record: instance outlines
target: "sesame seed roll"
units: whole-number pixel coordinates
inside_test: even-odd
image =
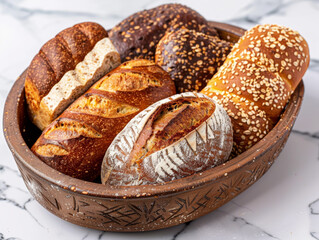
[[[288,101],[291,95],[301,80],[309,64],[309,51],[307,43],[299,33],[289,28],[276,25],[267,25],[258,25],[246,32],[235,45],[224,63],[202,91],[206,95],[213,98],[225,108],[232,120],[234,131],[234,145],[233,154],[238,154],[248,149],[260,140],[272,129],[279,119],[281,113]]]

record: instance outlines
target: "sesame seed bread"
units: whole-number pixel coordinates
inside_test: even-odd
[[[114,138],[134,116],[147,107],[157,101],[175,94],[175,87],[173,82],[167,73],[153,62],[146,60],[133,60],[124,63],[109,73],[93,85],[87,92],[77,99],[56,119],[46,128],[31,149],[38,157],[50,166],[63,173],[73,177],[90,181],[95,180],[100,174],[101,163],[106,150]]]
[[[165,4],[151,9],[138,12],[125,19],[109,31],[110,38],[119,52],[123,62],[131,59],[140,58],[154,60],[156,45],[165,34],[166,32],[175,31],[183,27],[189,29],[193,29],[199,32],[204,32],[211,35],[217,35],[217,31],[212,28],[208,27],[208,22],[197,12],[187,7],[180,4]]]
[[[120,64],[120,58],[117,51],[108,37],[108,35],[104,28],[95,23],[85,22],[64,30],[55,37],[46,43],[32,61],[28,69],[25,84],[26,97],[30,115],[32,122],[42,130],[47,126],[71,103],[91,86],[95,82],[101,77]]]
[[[208,81],[211,79],[218,69],[223,63],[231,50],[232,45],[231,43],[220,39],[216,36],[213,36],[193,30],[185,29],[181,29],[176,31],[166,33],[164,37],[161,39],[156,48],[155,59],[156,63],[169,73],[175,84],[177,92],[199,91],[206,86]]]
[[[224,107],[231,118],[233,124],[234,134],[234,147],[233,151],[234,155],[239,154],[248,149],[261,139],[272,129],[279,119],[281,113],[293,92],[301,80],[308,67],[310,59],[308,45],[301,35],[297,32],[285,27],[267,24],[265,25],[258,25],[246,32],[235,45],[225,62],[201,92],[214,99]]]
[[[163,183],[194,174],[221,164],[227,160],[232,148],[232,129],[231,122],[225,110],[213,100],[200,93],[195,93],[189,92],[172,96],[162,100],[152,105],[134,117],[116,137],[106,152],[102,165],[101,178],[103,184],[112,185],[138,185]]]

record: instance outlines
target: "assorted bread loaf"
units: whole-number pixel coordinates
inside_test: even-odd
[[[162,5],[155,8],[138,12],[130,16],[122,21],[111,30],[109,35],[117,50],[119,51],[122,61],[126,61],[131,59],[140,58],[154,60],[156,45],[167,32],[174,32],[181,28],[192,29],[201,32],[216,36],[217,34],[216,30],[208,26],[208,22],[197,12],[187,7],[180,4],[165,4],[167,5]]]
[[[301,80],[309,64],[309,50],[306,42],[299,33],[288,28],[276,25],[259,25],[247,31],[238,41],[222,66],[201,92],[214,99],[224,107],[232,120],[234,131],[234,154],[239,154],[248,149],[261,139],[274,127],[291,95]]]
[[[232,148],[232,128],[230,120],[225,110],[211,99],[202,94],[189,93],[178,94],[160,101],[147,108],[132,119],[120,133],[116,137],[106,152],[102,166],[101,178],[103,183],[109,185],[137,185],[162,183],[185,177],[218,165],[226,161],[228,158]]]
[[[106,150],[114,138],[135,115],[150,105],[162,99],[175,94],[175,90],[174,83],[166,72],[152,62],[147,60],[133,60],[124,63],[105,76],[92,86],[86,93],[76,100],[55,120],[45,129],[40,137],[32,147],[32,151],[41,159],[49,165],[63,173],[73,177],[91,181],[97,178],[100,174],[101,163]]]
[[[32,61],[27,71],[25,82],[25,92],[30,118],[43,132],[31,149],[43,161],[56,170],[76,178],[93,181],[99,176],[105,185],[124,185],[157,184],[188,176],[226,162],[232,149],[234,155],[242,153],[260,140],[274,127],[287,102],[303,76],[309,64],[309,51],[307,43],[298,33],[288,28],[275,25],[259,25],[246,32],[235,45],[219,38],[216,29],[209,27],[207,21],[194,10],[179,4],[168,4],[134,14],[121,22],[108,32],[97,23],[81,23],[64,30],[44,45]]]
[[[25,83],[25,93],[32,122],[42,130],[46,127],[71,103],[88,89],[91,85],[108,72],[120,64],[120,58],[117,51],[108,37],[108,33],[103,27],[96,23],[89,22],[85,22],[73,26],[62,31],[53,38],[43,45],[39,52],[34,58],[28,68]]]
[[[194,30],[184,29],[185,28],[175,31],[166,33],[164,37],[159,42],[156,49],[155,60],[156,63],[169,73],[175,84],[177,92],[199,91],[206,86],[207,83],[212,77],[223,63],[231,50],[232,44],[215,36],[208,35],[204,33]]]

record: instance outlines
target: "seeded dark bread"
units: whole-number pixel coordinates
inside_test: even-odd
[[[265,24],[267,25],[259,25],[247,31],[241,39],[235,45],[224,63],[208,84],[201,92],[214,99],[224,107],[231,118],[234,130],[234,155],[239,154],[248,149],[260,140],[272,129],[279,119],[281,113],[293,92],[301,80],[308,67],[310,59],[308,45],[301,35],[297,32],[285,27]]]
[[[147,107],[157,101],[175,94],[175,87],[173,82],[167,73],[153,62],[146,60],[133,60],[123,64],[108,74],[91,87],[87,92],[75,101],[55,120],[44,130],[42,134],[33,146],[32,150],[39,158],[52,167],[63,173],[79,179],[89,180],[93,180],[100,175],[101,163],[106,150],[114,138],[134,116]]]
[[[217,71],[226,59],[227,56],[231,50],[232,44],[226,41],[222,40],[215,36],[208,35],[194,30],[185,29],[181,29],[176,31],[166,33],[164,37],[161,39],[156,48],[155,61],[160,66],[169,73],[175,84],[177,92],[199,91],[207,85],[207,83]]]
[[[86,91],[95,81],[120,64],[120,58],[118,53],[109,39],[107,31],[97,23],[89,22],[84,22],[73,26],[62,31],[43,45],[39,52],[33,59],[28,68],[25,83],[25,93],[31,120],[36,125],[42,130],[55,118],[74,100]]]
[[[136,58],[141,58],[154,60],[156,45],[165,34],[167,31],[175,31],[181,28],[193,29],[199,32],[203,32],[212,35],[217,35],[216,30],[208,26],[208,22],[197,12],[187,7],[180,4],[165,4],[151,9],[138,12],[125,19],[117,25],[109,32],[110,38],[119,52],[122,61],[125,61]]]
[[[189,93],[178,94],[160,101],[147,108],[129,122],[125,128],[119,133],[110,146],[105,155],[102,165],[101,177],[102,183],[109,185],[134,185],[157,184],[188,176],[205,170],[221,164],[227,160],[232,148],[232,129],[231,122],[227,114],[223,108],[205,95],[188,92]]]

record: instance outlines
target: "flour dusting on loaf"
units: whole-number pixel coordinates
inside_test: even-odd
[[[187,93],[179,94],[160,101],[154,104],[140,113],[128,123],[126,127],[122,130],[114,140],[107,151],[103,160],[101,177],[104,184],[115,185],[136,185],[162,183],[190,175],[218,165],[226,161],[230,153],[232,146],[232,128],[230,120],[223,108],[214,101],[202,94],[191,93]],[[197,115],[201,115],[209,114],[204,118],[202,117],[190,116],[191,112],[187,112],[187,108],[194,102],[195,108],[190,108],[190,111],[198,110]],[[180,100],[187,101],[186,106],[181,104],[180,110],[173,104]],[[180,133],[182,129],[176,129],[175,125],[185,129],[184,135],[179,136],[176,141],[173,141]],[[149,134],[150,124],[152,124],[152,134],[147,140],[141,135],[145,135]],[[161,140],[161,136],[167,137],[168,144]],[[163,128],[163,131],[156,132],[156,128]],[[202,100],[210,102],[208,104],[199,102]],[[144,148],[141,147],[141,143],[144,139]],[[151,146],[157,150],[154,152],[148,145]],[[207,110],[203,111],[203,106],[207,106]],[[146,157],[137,158],[139,154],[142,156]],[[170,118],[167,120],[160,119]],[[173,113],[175,109],[177,113]],[[156,146],[157,142],[160,146]]]

